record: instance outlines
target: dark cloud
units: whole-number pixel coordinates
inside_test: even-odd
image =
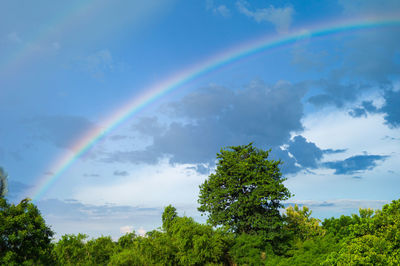
[[[303,136],[296,136],[290,141],[288,151],[295,157],[298,164],[305,168],[316,168],[317,166],[318,161],[322,158],[324,152],[313,143],[312,142],[308,142]]]
[[[157,117],[140,117],[139,119],[138,117],[138,122],[132,126],[132,129],[143,135],[148,136],[148,135],[153,136],[157,134],[161,134],[165,129],[165,126],[160,124]]]
[[[347,151],[347,149],[325,149],[321,151],[324,153],[322,154],[333,154],[342,153]]]
[[[386,90],[384,94],[385,103],[383,107],[382,106],[381,111],[385,113],[384,119],[385,118],[387,124],[394,127],[399,127],[400,125],[400,90],[395,91],[393,90]]]
[[[35,137],[40,139],[51,143],[58,147],[63,148],[69,148],[76,141],[80,138],[86,133],[96,127],[96,125],[84,117],[76,116],[55,115],[53,116],[45,116],[35,117],[25,123],[32,128],[33,133]]]
[[[231,109],[232,105],[236,99],[237,95],[234,91],[225,87],[219,86],[211,86],[209,87],[204,87],[195,91],[190,94],[185,96],[181,101],[171,103],[166,106],[166,110],[171,114],[180,117],[185,117],[195,119],[211,118],[219,114],[225,113]],[[263,87],[264,85],[259,84],[257,85]]]
[[[325,201],[321,203],[316,205],[314,206],[316,207],[331,207],[335,206],[335,203],[331,202],[327,202]]]
[[[87,177],[100,177],[100,175],[98,174],[90,174],[86,173],[82,176]]]
[[[353,117],[359,117],[363,116],[366,117],[368,113],[378,113],[379,111],[377,107],[370,101],[363,101],[361,104],[361,106],[354,108],[350,111],[349,110],[349,115]]]
[[[153,143],[144,150],[140,151],[118,152],[109,155],[104,161],[113,162],[117,161],[128,162],[135,162],[156,163],[162,158],[168,157],[171,163],[182,163],[205,164],[214,162],[216,153],[223,147],[247,144],[252,141],[258,146],[264,148],[278,147],[288,141],[290,137],[290,132],[302,130],[301,119],[303,115],[303,107],[301,100],[306,90],[303,85],[297,85],[281,82],[274,86],[268,86],[260,82],[254,82],[244,89],[235,91],[223,87],[213,86],[200,89],[175,102],[164,107],[163,112],[172,116],[175,121],[165,125],[160,124],[157,118],[143,118],[133,127],[136,131],[153,139]]]
[[[348,158],[344,160],[340,161],[327,162],[323,164],[326,167],[335,170],[334,174],[337,175],[343,174],[346,175],[351,175],[368,170],[371,170],[377,166],[377,162],[384,160],[389,156],[373,155],[357,155]]]
[[[279,147],[276,147],[272,149],[271,154],[271,159],[277,160],[281,160],[282,164],[281,163],[280,168],[283,174],[294,174],[302,170],[301,166],[296,165],[296,159],[290,156],[287,150],[284,150]]]
[[[360,116],[366,117],[367,115],[367,113],[365,109],[364,108],[356,107],[358,108],[353,108],[350,112],[349,110],[349,115],[353,117],[362,117]]]
[[[187,167],[188,170],[193,170],[201,174],[207,175],[211,173],[212,169],[212,168],[207,165],[207,166],[202,164],[198,164],[198,165],[191,167]]]
[[[127,176],[130,174],[126,171],[121,171],[118,170],[114,171],[113,175],[118,176]]]
[[[390,84],[389,88],[385,89],[383,95],[385,102],[381,108],[377,108],[371,101],[363,101],[360,106],[352,109],[349,113],[352,117],[359,117],[364,116],[365,118],[368,114],[383,113],[385,121],[389,126],[394,127],[400,127],[400,90],[394,90]]]
[[[356,100],[362,91],[368,89],[365,85],[354,83],[342,83],[339,77],[332,77],[331,78],[320,80],[315,82],[311,82],[313,87],[323,91],[322,93],[312,96],[308,99],[308,102],[316,106],[321,107],[328,105],[334,105],[338,107],[343,107],[346,102],[351,102]]]

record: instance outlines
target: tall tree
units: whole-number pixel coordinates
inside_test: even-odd
[[[251,144],[240,146],[234,146],[223,149],[217,155],[218,161],[216,171],[210,175],[208,179],[200,186],[200,193],[198,202],[200,203],[199,211],[208,213],[208,222],[215,226],[220,225],[226,226],[232,231],[238,233],[265,233],[266,238],[272,240],[278,235],[283,223],[279,210],[282,206],[281,201],[289,198],[291,195],[289,191],[283,184],[284,179],[279,168],[280,161],[268,159],[269,152],[256,148]]]
[[[1,166],[0,169],[0,197],[5,197],[8,191],[7,188],[7,174]]]

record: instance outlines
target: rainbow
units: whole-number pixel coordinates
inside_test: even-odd
[[[103,123],[104,127],[100,129],[95,129],[89,132],[78,141],[72,148],[72,153],[65,154],[56,160],[53,164],[51,168],[52,175],[46,176],[40,179],[31,194],[34,201],[41,199],[46,192],[63,174],[76,160],[97,142],[129,118],[136,114],[145,107],[163,96],[200,76],[210,72],[218,68],[254,54],[274,48],[292,44],[302,39],[320,37],[338,33],[359,30],[393,26],[395,27],[400,26],[400,16],[388,18],[371,18],[355,19],[331,23],[313,27],[306,30],[298,30],[287,34],[257,39],[240,45],[224,51],[213,56],[205,60],[171,76],[145,89],[142,94],[135,97],[121,108],[112,113]]]

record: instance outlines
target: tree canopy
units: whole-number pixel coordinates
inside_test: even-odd
[[[4,198],[0,198],[0,264],[9,265],[27,263],[36,264],[51,264],[52,239],[53,233],[51,229],[47,226],[38,209],[38,208],[27,199],[21,201],[18,205],[10,204]]]
[[[5,197],[8,191],[7,188],[7,174],[1,166],[0,169],[0,197]]]
[[[267,238],[272,239],[278,234],[279,229],[282,225],[282,218],[278,210],[282,207],[281,201],[288,199],[291,195],[289,191],[283,184],[284,179],[279,168],[280,161],[269,159],[269,152],[255,148],[252,143],[241,146],[234,146],[223,149],[217,155],[218,160],[216,170],[200,187],[199,201],[200,206],[197,210],[208,213],[208,222],[214,226],[221,225],[225,226],[235,233],[254,233],[265,232]]]

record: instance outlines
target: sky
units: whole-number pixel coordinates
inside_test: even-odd
[[[295,195],[284,203],[306,205],[313,211],[313,216],[321,219],[342,214],[357,213],[359,208],[377,208],[399,197],[400,173],[400,2],[396,0],[225,1],[221,0],[93,1],[74,0],[62,2],[43,0],[39,1],[1,1],[0,19],[0,165],[8,174],[9,192],[6,198],[15,203],[26,197],[32,198],[58,239],[63,234],[85,233],[92,237],[109,234],[115,239],[127,232],[134,231],[141,234],[160,226],[163,208],[171,203],[181,215],[187,215],[202,223],[206,219],[197,211],[199,186],[214,170],[217,152],[225,147],[243,145],[253,142],[256,147],[270,151],[271,159],[282,160],[281,171],[286,179],[285,185]]]

